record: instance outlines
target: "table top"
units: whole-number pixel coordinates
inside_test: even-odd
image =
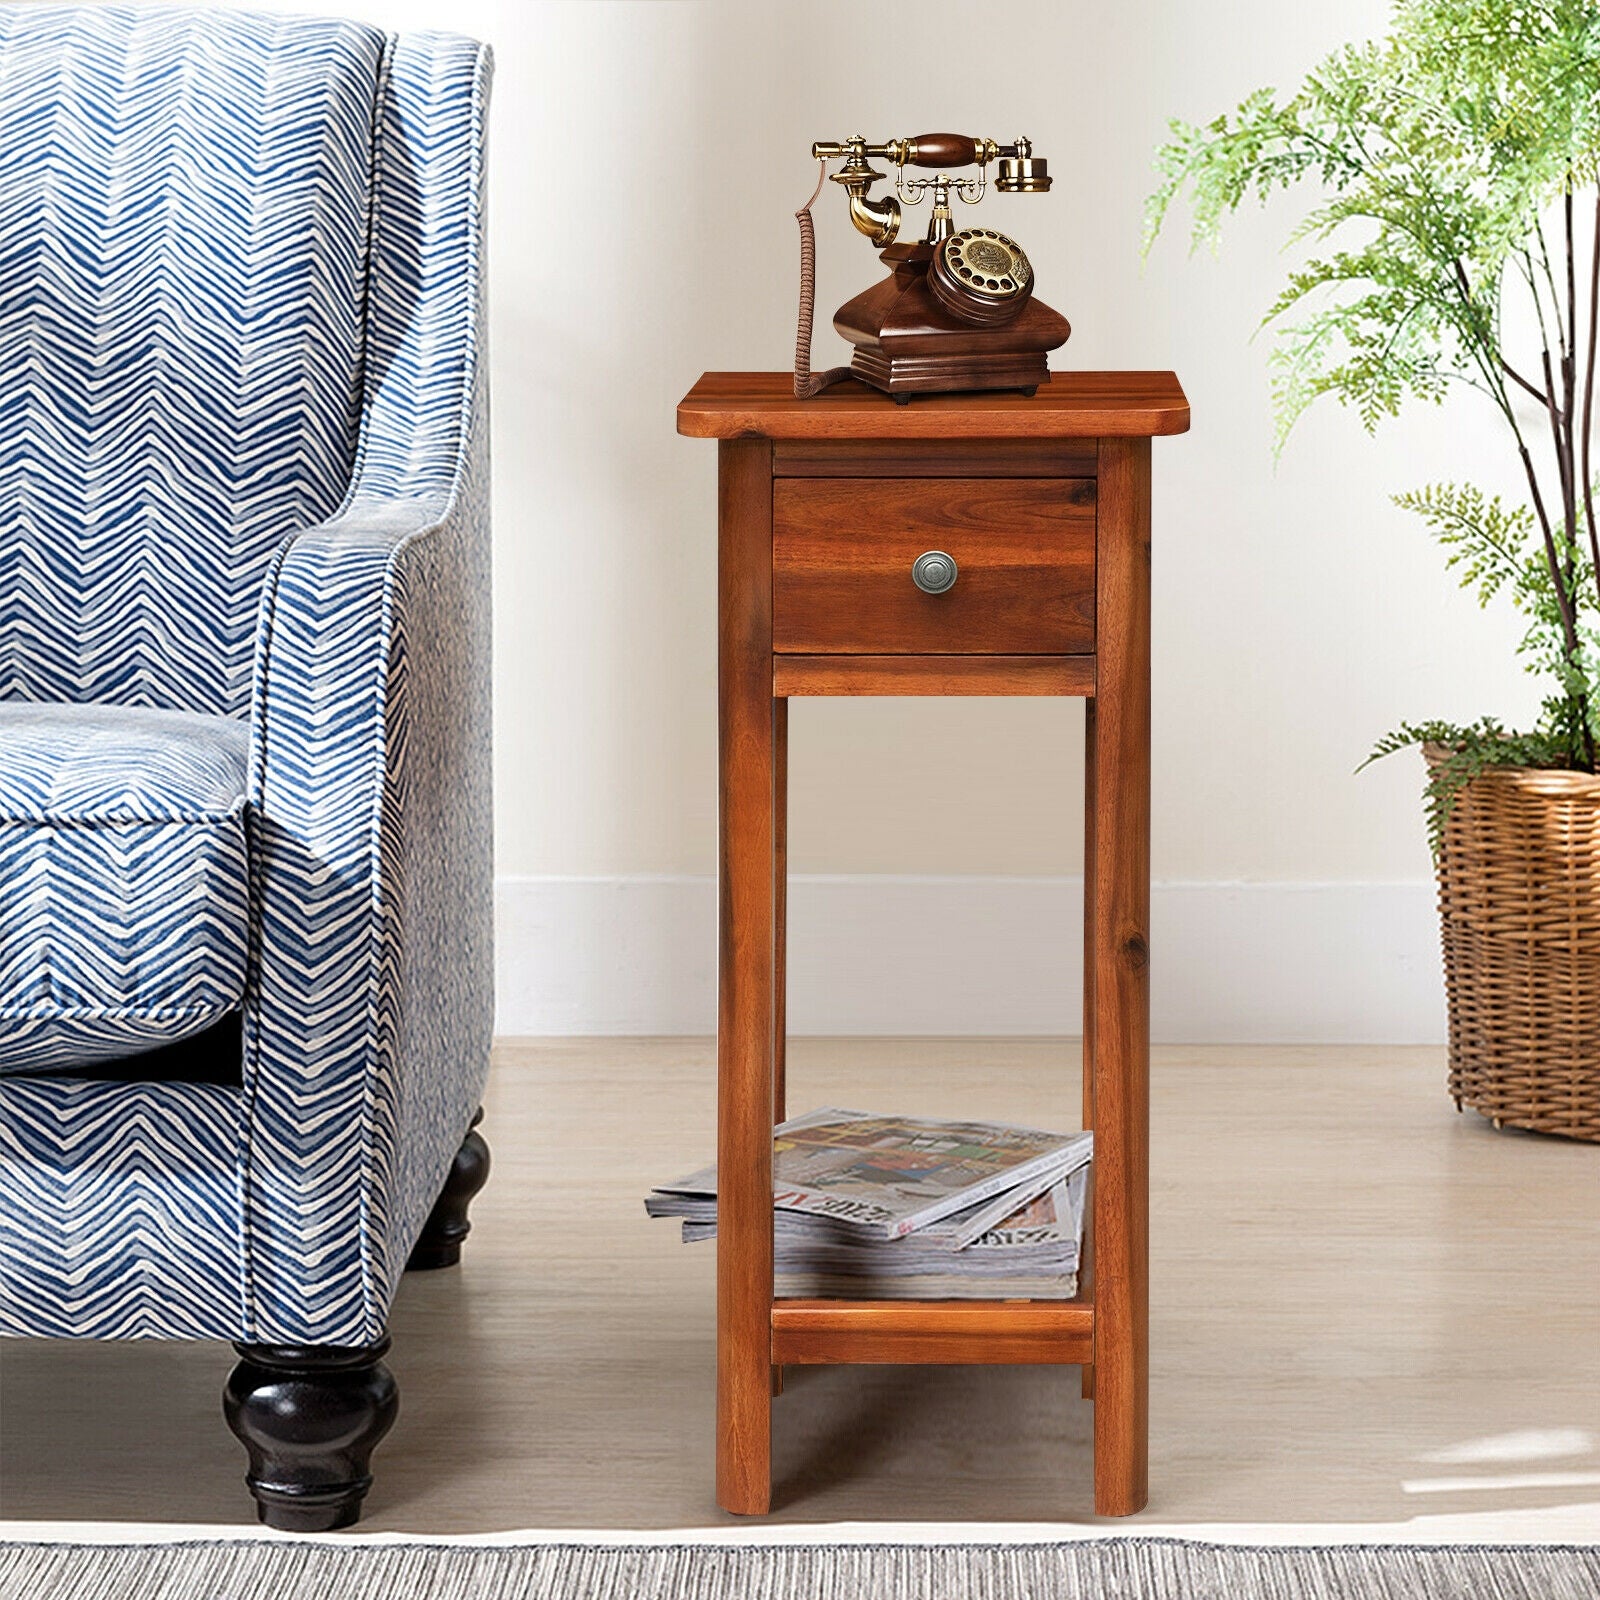
[[[778,440],[828,439],[1049,438],[1147,437],[1184,433],[1190,426],[1189,404],[1174,372],[1057,372],[1031,396],[1010,392],[914,396],[905,406],[857,379],[842,382],[809,399],[795,398],[791,372],[704,373],[677,408],[677,432],[693,438],[765,437]]]

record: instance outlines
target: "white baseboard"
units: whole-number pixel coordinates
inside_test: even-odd
[[[1067,878],[797,876],[790,881],[789,1014],[791,1031],[802,1034],[927,1035],[1072,1034],[1078,1032],[1081,997],[1081,880]],[[1165,1042],[1430,1043],[1444,1038],[1444,1007],[1433,889],[1427,882],[1364,884],[1157,884],[1152,893],[1152,1031]],[[610,878],[505,878],[497,884],[499,1031],[502,1035],[707,1034],[715,1026],[715,888],[710,878],[639,876]]]

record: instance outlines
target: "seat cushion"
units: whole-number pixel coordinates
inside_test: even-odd
[[[239,1005],[244,991],[248,942],[248,883],[244,810],[249,726],[221,716],[118,707],[0,702],[0,1075],[75,1071],[165,1045],[204,1029]]]

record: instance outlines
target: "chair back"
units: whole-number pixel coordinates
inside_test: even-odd
[[[375,113],[385,56],[384,34],[352,23],[193,9],[0,5],[0,698],[119,703],[244,716],[249,708],[256,614],[272,554],[287,536],[335,512],[349,487],[361,411]]]

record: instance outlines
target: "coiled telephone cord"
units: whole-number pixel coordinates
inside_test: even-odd
[[[817,186],[809,200],[795,215],[800,228],[800,295],[795,358],[794,391],[797,398],[811,398],[829,386],[853,375],[850,366],[836,367],[814,375],[811,370],[811,350],[815,287],[815,239],[811,209],[819,195],[826,177],[826,161],[821,161]]]

